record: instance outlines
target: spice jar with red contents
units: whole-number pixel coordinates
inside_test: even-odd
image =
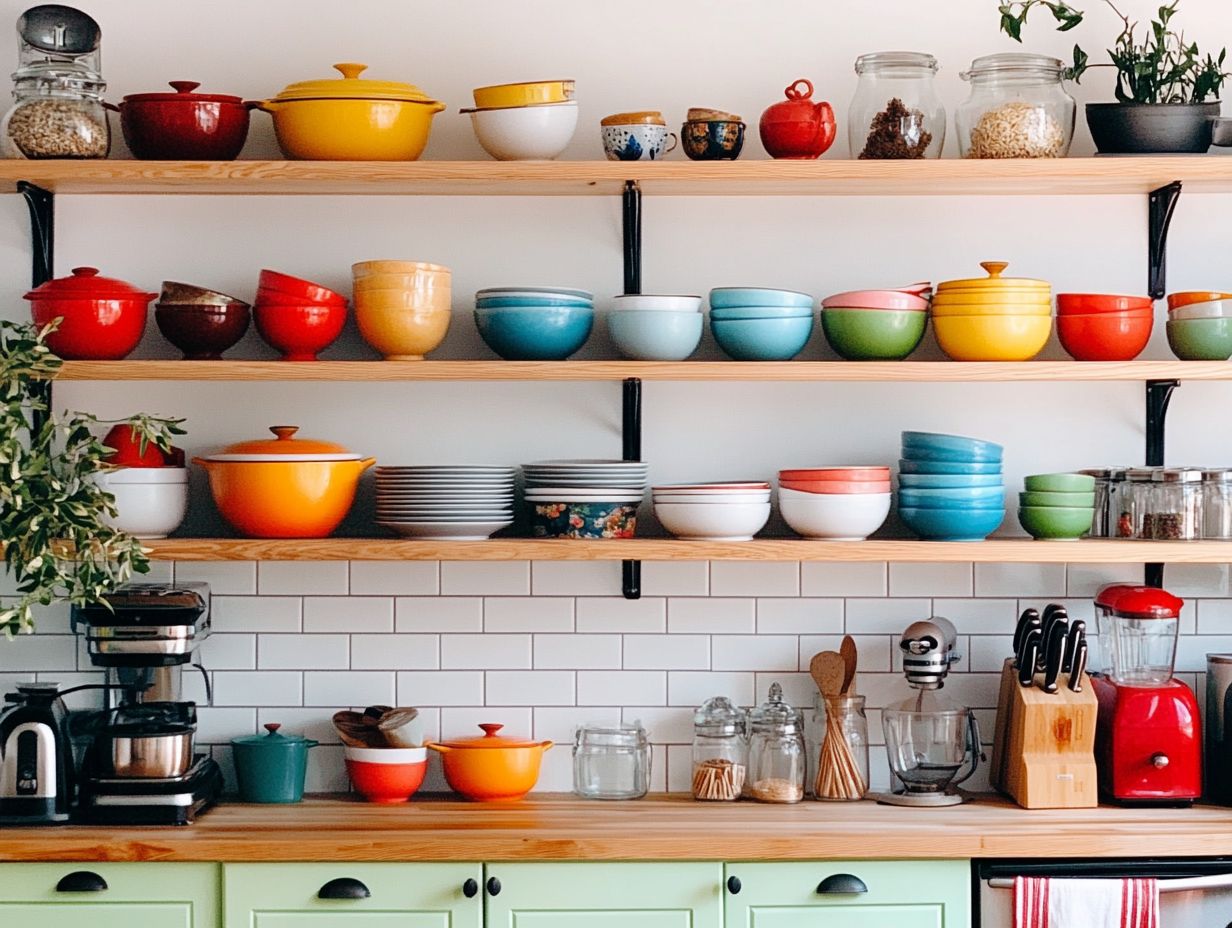
[[[135,158],[146,160],[234,160],[243,148],[249,129],[249,115],[254,103],[246,103],[238,96],[194,92],[200,83],[189,81],[171,81],[174,92],[158,92],[127,95],[118,107],[124,138]]]
[[[829,149],[836,137],[836,123],[833,109],[828,102],[813,102],[814,86],[806,79],[799,79],[785,90],[786,100],[773,104],[760,116],[759,129],[763,145],[771,157],[778,159],[815,159]]]
[[[148,306],[158,294],[145,292],[122,280],[100,276],[97,268],[79,267],[72,270],[71,276],[48,281],[23,295],[31,304],[32,321],[40,328],[60,319],[59,328],[47,337],[47,346],[64,360],[121,360],[135,349],[143,336],[147,320]]]

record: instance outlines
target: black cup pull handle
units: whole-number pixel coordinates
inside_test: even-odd
[[[341,877],[329,881],[320,888],[316,897],[323,900],[356,900],[370,898],[371,893],[368,887],[360,880],[347,877]]]
[[[495,877],[490,877],[486,882],[486,888],[488,895],[495,897],[500,894],[502,888],[500,880]]]
[[[851,874],[841,873],[829,876],[820,882],[816,890],[816,894],[863,894],[868,892],[868,887],[861,879]]]
[[[102,892],[108,890],[108,884],[102,876],[94,872],[85,870],[71,872],[60,879],[55,888],[56,892],[67,893]]]
[[[726,880],[726,886],[730,894],[735,895],[740,894],[742,887],[741,879],[733,875]]]
[[[464,881],[462,888],[463,895],[467,898],[473,898],[477,895],[479,888],[477,881],[473,878],[469,878]]]

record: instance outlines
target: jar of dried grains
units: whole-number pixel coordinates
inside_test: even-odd
[[[940,157],[943,148],[946,126],[946,112],[936,92],[934,79],[938,69],[937,59],[930,54],[892,51],[861,55],[854,65],[859,78],[856,93],[850,107],[848,119],[849,141],[852,156],[861,159],[918,159]]]
[[[970,70],[959,75],[971,84],[971,94],[955,113],[962,157],[987,159],[1064,157],[1068,153],[1074,129],[1076,105],[1061,83],[1066,69],[1060,60],[1046,56],[1020,53],[1004,53],[975,59]]]
[[[106,158],[110,148],[110,132],[102,95],[106,86],[99,74],[80,65],[59,61],[37,63],[14,72],[14,103],[0,125],[5,157],[35,159],[60,158],[71,159]]]
[[[784,701],[780,683],[771,683],[767,701],[749,712],[749,770],[744,789],[745,795],[759,802],[792,803],[803,800],[807,765],[802,714]]]

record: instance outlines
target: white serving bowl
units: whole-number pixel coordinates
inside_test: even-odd
[[[697,503],[660,503],[656,501],[654,507],[655,515],[666,529],[677,538],[696,540],[729,541],[740,541],[751,540],[767,523],[771,510],[771,503],[737,503],[719,504]]]
[[[669,503],[708,505],[735,504],[753,504],[770,502],[770,492],[761,493],[731,494],[692,495],[680,494],[655,494],[653,498],[656,503]]]
[[[470,113],[473,129],[480,144],[489,155],[498,160],[551,160],[563,153],[572,139],[577,126],[578,112],[576,101],[510,108],[477,110]]]
[[[399,748],[363,748],[344,745],[344,759],[366,763],[387,764],[412,764],[426,761],[427,748],[423,747]]]
[[[1215,300],[1189,304],[1168,311],[1168,320],[1174,320],[1216,318],[1232,316],[1232,300]]]
[[[680,312],[700,313],[703,298],[698,295],[660,295],[639,294],[635,295],[618,295],[613,298],[613,309],[622,310]]]
[[[96,479],[99,486],[114,497],[117,513],[115,518],[104,516],[103,521],[111,527],[141,539],[158,539],[166,537],[180,526],[186,515],[188,503],[188,468],[170,467],[154,468],[123,468],[98,474]]]
[[[833,540],[864,540],[884,523],[890,511],[892,493],[878,494],[796,494],[792,496],[780,496],[780,511],[788,526],[803,537]]]

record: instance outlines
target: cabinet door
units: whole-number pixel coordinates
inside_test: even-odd
[[[225,928],[404,928],[482,928],[481,865],[473,864],[330,863],[324,864],[228,864],[223,867]]]
[[[721,928],[721,891],[722,865],[715,863],[517,863],[486,865],[487,928],[635,928]]]
[[[216,928],[218,915],[218,868],[215,864],[143,863],[72,863],[40,864],[0,863],[0,926],[20,928],[167,928]]]
[[[970,928],[970,870],[968,861],[836,861],[811,863],[730,863],[726,865],[726,928],[815,928],[822,923],[828,928]]]

